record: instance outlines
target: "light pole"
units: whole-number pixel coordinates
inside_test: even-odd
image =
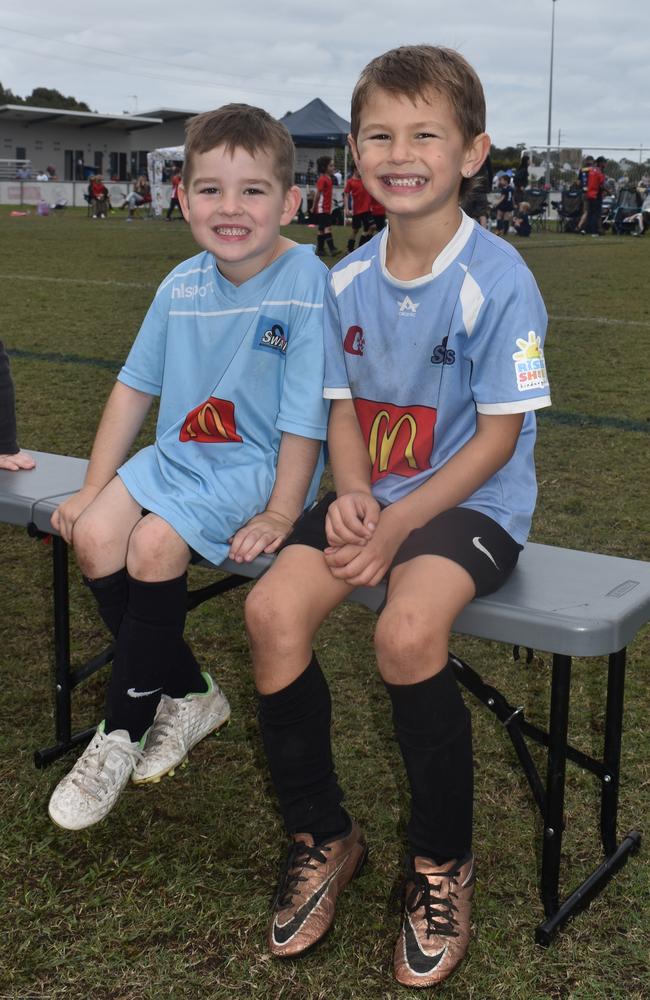
[[[550,191],[550,160],[551,138],[552,104],[553,72],[554,44],[555,5],[558,0],[552,0],[552,19],[551,36],[550,59],[549,87],[548,108],[547,141],[546,182],[546,190]]]

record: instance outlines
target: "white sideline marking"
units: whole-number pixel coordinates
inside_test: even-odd
[[[549,320],[567,322],[582,322],[590,324],[611,325],[619,325],[648,328],[648,321],[640,321],[602,317],[592,317],[563,315],[549,314]]]
[[[34,281],[41,282],[64,283],[71,283],[98,286],[110,286],[140,288],[154,288],[158,287],[157,283],[127,282],[111,280],[92,279],[61,277],[50,277],[39,275],[11,274],[0,273],[0,279]]]

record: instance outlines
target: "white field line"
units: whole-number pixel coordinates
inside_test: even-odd
[[[111,279],[105,280],[81,278],[57,277],[50,277],[38,275],[12,274],[0,273],[0,280],[19,280],[39,282],[64,283],[97,286],[108,286],[138,288],[155,288],[159,286],[155,283],[115,281]],[[549,314],[549,320],[556,322],[577,322],[602,325],[641,327],[646,327],[650,326],[650,320],[646,321],[631,320],[609,317],[595,317]]]
[[[105,280],[97,279],[76,278],[64,277],[51,277],[39,275],[13,274],[0,273],[0,279],[32,281],[36,282],[65,283],[96,286],[109,286],[139,288],[154,288],[158,287],[156,282],[129,282],[117,281],[110,279]]]
[[[606,317],[598,317],[576,316],[549,314],[548,318],[554,322],[577,322],[589,324],[607,325],[616,326],[620,325],[624,326],[648,328],[650,325],[650,319],[644,321],[621,319]]]

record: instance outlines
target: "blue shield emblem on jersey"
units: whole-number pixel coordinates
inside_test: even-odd
[[[285,323],[273,318],[265,316],[260,316],[253,342],[254,349],[264,351],[270,352],[281,358],[285,358],[288,342],[288,331]]]

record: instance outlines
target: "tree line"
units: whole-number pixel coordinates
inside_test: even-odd
[[[44,87],[35,87],[30,94],[23,98],[13,93],[11,89],[5,88],[0,81],[0,104],[29,105],[46,108],[54,108],[90,112],[91,108],[86,103],[71,96],[66,96],[60,93],[57,89]]]

